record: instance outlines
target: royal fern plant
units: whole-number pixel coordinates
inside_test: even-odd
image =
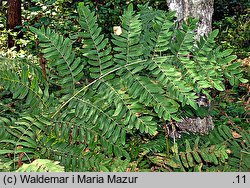
[[[164,152],[166,142],[162,142],[157,150],[157,138],[165,138],[162,127],[166,122],[181,121],[186,107],[198,112],[199,108],[196,102],[197,97],[196,93],[204,93],[211,99],[210,92],[216,90],[225,91],[224,81],[228,79],[231,85],[236,85],[241,82],[247,82],[243,78],[239,63],[234,62],[237,56],[231,55],[232,50],[221,50],[214,43],[219,30],[215,30],[207,36],[201,36],[198,41],[195,32],[197,20],[189,19],[178,29],[174,19],[175,12],[155,10],[147,6],[140,6],[138,12],[134,11],[131,4],[121,17],[121,34],[110,34],[111,38],[106,38],[97,22],[97,17],[81,2],[78,7],[80,31],[76,33],[78,42],[82,42],[80,50],[75,50],[75,41],[61,35],[48,27],[36,28],[30,26],[30,31],[34,33],[39,41],[39,51],[46,60],[46,77],[39,64],[20,59],[13,61],[1,59],[0,82],[1,92],[10,97],[13,103],[18,104],[18,111],[12,111],[3,103],[0,124],[1,145],[0,155],[0,166],[2,170],[17,170],[21,163],[29,163],[38,158],[48,159],[59,161],[66,171],[125,171],[135,158],[132,147],[136,142],[136,153],[145,152],[139,156],[151,155],[148,158],[153,164],[158,157],[151,153]],[[206,155],[202,152],[209,153],[209,149],[199,149],[197,141],[195,146],[190,146],[191,141],[185,141],[186,153],[181,153],[176,150],[176,143],[168,155],[162,155],[165,165],[183,171],[190,166],[198,168],[200,164],[204,163]],[[226,145],[215,147],[212,161],[216,165],[223,163],[227,160]],[[171,156],[179,160],[186,160],[187,153],[189,163],[170,163]]]

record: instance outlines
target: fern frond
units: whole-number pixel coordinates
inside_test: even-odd
[[[173,24],[172,20],[174,16],[174,12],[167,12],[160,10],[155,10],[150,7],[146,5],[143,6],[139,6],[140,11],[139,14],[141,19],[142,25],[142,31],[141,38],[142,46],[144,49],[143,54],[144,56],[148,56],[149,58],[153,55],[155,55],[151,53],[157,51],[159,52],[166,51],[170,46],[169,44],[172,32],[168,31],[173,25]],[[168,33],[167,35],[165,34]]]
[[[90,11],[88,7],[84,6],[83,3],[79,3],[78,9],[79,17],[80,15],[79,22],[79,23],[84,31],[80,33],[80,35],[83,39],[84,47],[80,50],[83,54],[83,56],[87,57],[87,62],[92,66],[89,68],[90,74],[90,76],[95,79],[101,76],[110,71],[113,67],[113,65],[112,56],[110,55],[111,49],[110,45],[108,43],[108,39],[104,39],[104,35],[100,33],[102,29],[97,25],[97,21],[96,17],[93,12]],[[113,75],[111,74],[108,76],[110,77]],[[107,77],[104,78],[107,79]]]
[[[111,57],[109,54],[110,49],[105,49],[107,45],[107,41],[103,39],[103,35],[99,36],[100,32],[100,28],[96,25],[96,19],[93,14],[89,11],[87,7],[81,6],[79,7],[80,17],[80,23],[85,31],[86,32],[81,33],[87,44],[82,51],[86,51],[86,55],[90,64],[98,67],[90,70],[93,78],[93,70],[99,70],[99,74],[95,73],[95,75],[99,76],[106,73],[105,69],[110,70],[110,67],[113,63],[109,61]],[[109,100],[113,96],[119,97],[121,100],[116,99],[115,106],[116,110],[112,112],[107,112],[110,114],[107,116],[113,116],[113,120],[109,120],[109,122],[106,126],[110,123],[114,123],[118,126],[114,130],[117,138],[123,129],[121,129],[115,121],[119,121],[124,117],[126,124],[130,123],[132,125],[137,120],[138,122],[136,127],[142,131],[150,132],[151,134],[155,133],[156,129],[152,130],[149,128],[149,124],[144,122],[146,121],[142,119],[138,119],[135,114],[128,108],[129,102],[123,100],[121,94],[119,94],[120,87],[116,89],[113,85],[113,80],[112,83],[101,83],[99,87],[96,87],[100,92],[102,96],[102,100],[106,100],[103,96],[109,96]],[[117,59],[117,66],[121,67],[118,72],[137,66],[137,64],[129,66],[134,61],[129,61],[132,59],[136,60],[136,58],[133,58],[131,54],[137,51],[138,44],[136,44],[138,40],[136,37],[140,34],[139,32],[136,36],[133,32],[138,32],[139,25],[138,18],[132,18],[132,9],[130,13],[129,10],[124,19],[122,34],[120,39],[115,36],[113,37],[118,40],[113,40],[114,45],[115,44],[119,46],[114,49],[120,52],[121,47],[127,46],[127,49],[131,52],[128,56],[129,60],[125,63],[123,63],[126,58],[123,52],[115,55],[117,58],[119,55],[119,62]],[[107,63],[102,62],[102,57],[103,55],[107,56]],[[96,123],[100,123],[101,129],[102,129],[104,123],[101,121]],[[98,46],[101,42],[102,49]],[[97,57],[97,59],[93,59],[92,56]],[[128,23],[124,20],[129,20],[129,23]],[[96,109],[101,108],[98,105]],[[106,105],[103,103],[102,108]],[[130,24],[127,28],[126,24]],[[108,77],[112,77],[111,73]],[[99,85],[100,82],[94,85]],[[107,95],[103,93],[106,91]],[[101,113],[105,112],[103,109]],[[100,114],[98,113],[91,113],[94,114]],[[129,65],[126,68],[125,65]],[[121,135],[125,135],[125,132]],[[125,112],[130,112],[128,114]],[[144,124],[145,128],[142,125]],[[130,127],[131,129],[134,127]],[[123,138],[124,136],[120,137]],[[99,119],[102,120],[102,118]]]
[[[126,67],[120,71],[118,71],[118,75],[121,75],[125,70],[126,72],[125,74],[126,80],[123,81],[128,89],[128,93],[133,99],[138,98],[141,103],[151,107],[155,104],[155,110],[159,117],[164,117],[162,118],[170,120],[170,112],[172,106],[172,111],[176,111],[172,105],[170,100],[164,98],[160,93],[164,92],[160,87],[155,84],[153,84],[151,80],[145,77],[141,77],[134,74],[137,74],[145,68],[146,64],[142,61],[142,63],[131,66]],[[114,55],[115,61],[120,65],[125,65],[142,58],[142,54],[143,50],[142,45],[139,41],[140,41],[141,29],[142,25],[139,15],[135,16],[132,5],[130,5],[127,10],[124,14],[122,18],[122,25],[123,33],[119,36],[112,35],[115,39],[111,41],[117,46],[113,49],[119,53]]]
[[[194,31],[196,27],[197,20],[189,18],[185,23],[183,23],[180,29],[175,30],[175,35],[174,33],[175,39],[171,44],[172,53],[179,57],[187,55],[193,50],[193,45],[195,41],[195,35]]]
[[[157,52],[160,56],[169,51],[170,49],[170,43],[172,39],[173,31],[172,33],[173,25],[174,25],[172,21],[169,20],[172,20],[174,16],[173,12],[169,12],[169,13],[166,14],[166,13],[161,16],[162,15],[158,15],[155,19],[153,25],[153,32],[151,32],[156,34],[155,42],[155,46],[153,50],[151,50],[155,53],[153,54],[154,56],[158,54],[156,54]]]
[[[50,28],[44,29],[46,28],[37,29],[33,27],[30,27],[30,30],[36,34],[37,34],[40,41],[40,45],[42,48],[42,53],[44,53],[44,57],[49,60],[48,65],[51,69],[52,76],[54,73],[55,80],[55,84],[61,85],[63,93],[72,93],[72,89],[74,92],[76,83],[83,77],[83,71],[84,65],[80,58],[76,58],[74,53],[72,49],[72,43],[69,38],[64,39],[62,36],[50,30]],[[56,73],[52,72],[56,71]]]
[[[237,57],[236,55],[232,55],[233,50],[228,49],[223,51],[214,52],[214,54],[216,61],[221,67],[221,69],[217,70],[226,77],[231,85],[236,85],[240,83],[246,83],[250,81],[241,77],[243,76],[242,69],[240,68],[241,64],[240,62],[235,62],[235,60]]]
[[[114,56],[114,61],[117,65],[122,66],[127,65],[131,63],[139,60],[143,53],[142,48],[142,46],[139,41],[140,41],[141,27],[141,23],[139,15],[135,15],[132,4],[130,4],[121,19],[122,23],[122,34],[118,36],[116,35],[111,35],[113,36],[113,40],[112,41],[115,46],[113,51],[117,52]],[[121,75],[125,70],[132,72],[132,74],[134,74],[139,71],[143,69],[143,64],[140,63],[129,66],[127,66],[117,72],[118,75]]]
[[[48,85],[45,81],[40,70],[37,66],[26,63],[21,60],[17,61],[14,63],[5,63],[1,64],[1,68],[0,77],[1,85],[5,90],[9,90],[13,95],[12,98],[15,99],[25,100],[27,108],[31,107],[33,112],[35,112],[40,109],[44,108],[48,108],[48,101],[50,97],[48,90],[49,89]]]
[[[79,142],[84,142],[84,144],[88,146],[89,150],[94,150],[97,144],[101,144],[104,151],[111,155],[113,151],[118,157],[123,156],[128,156],[127,152],[123,149],[120,148],[120,146],[124,146],[126,137],[127,129],[125,126],[118,121],[116,119],[113,115],[114,111],[108,108],[109,106],[108,104],[106,109],[104,107],[105,105],[99,102],[96,103],[83,96],[76,98],[70,102],[69,107],[75,106],[75,110],[70,114],[69,113],[65,114],[63,113],[61,117],[55,117],[61,120],[56,126],[64,127],[64,130],[67,130],[64,135],[60,130],[58,135],[56,136],[60,138],[65,135],[65,139],[69,142],[76,140]],[[70,141],[68,136],[71,131],[71,137],[75,139]],[[67,122],[66,124],[63,122]]]
[[[209,137],[209,141],[210,140],[212,144],[215,144],[223,142],[230,150],[231,156],[228,161],[228,165],[229,165],[232,171],[249,171],[249,158],[250,160],[249,149],[250,141],[249,130],[243,130],[236,127],[232,129],[225,125],[222,125],[210,133]],[[240,134],[241,138],[234,138],[233,134],[233,130]]]
[[[100,154],[98,149],[104,148],[105,144],[101,148],[100,141],[96,143],[94,129],[92,134],[90,129],[85,129],[82,124],[83,123],[70,120],[70,115],[65,118],[63,122],[56,121],[52,122],[48,117],[42,116],[36,116],[32,117],[28,116],[21,118],[11,127],[7,126],[7,131],[14,136],[14,139],[5,140],[1,140],[1,143],[5,143],[11,145],[10,149],[1,148],[0,152],[0,156],[8,154],[15,154],[11,164],[19,162],[30,162],[36,158],[49,158],[60,162],[60,164],[64,166],[66,171],[110,171],[109,165],[110,161],[104,154]],[[107,151],[111,145],[111,151],[118,154],[115,155],[124,156],[124,151],[120,147],[116,146],[104,138],[104,142],[106,142],[106,149],[101,149],[106,152],[106,154],[111,152]],[[46,170],[52,170],[47,165],[47,161],[43,169],[35,168],[39,166],[31,164],[23,166],[22,170],[28,170],[32,171],[39,170],[43,171]],[[16,166],[14,165],[14,169],[16,170]]]
[[[101,92],[95,97],[102,100],[98,100],[98,103],[99,102],[103,101],[102,106],[107,106],[112,109],[112,108],[116,108],[115,109],[112,113],[112,117],[117,121],[122,123],[123,125],[127,126],[126,131],[127,132],[129,132],[135,128],[135,129],[139,129],[141,133],[148,133],[151,135],[155,135],[157,131],[157,127],[156,124],[150,116],[147,116],[148,112],[149,111],[145,108],[143,106],[140,102],[135,102],[137,101],[133,99],[133,96],[129,97],[131,96],[127,92],[127,91],[126,87],[118,82],[118,79],[115,79],[108,83],[104,83],[97,89]],[[112,104],[113,105],[108,105],[108,104]]]
[[[195,171],[199,170],[200,172],[203,167],[205,169],[207,164],[212,164],[216,166],[222,164],[226,164],[227,161],[229,157],[227,152],[228,148],[224,145],[220,144],[215,145],[205,144],[199,146],[199,138],[198,136],[195,142],[197,142],[196,143],[192,149],[191,144],[188,140],[185,140],[185,151],[178,151],[178,145],[176,142],[173,146],[173,154],[170,158],[165,155],[167,154],[161,154],[163,153],[155,154],[158,156],[149,156],[149,159],[154,163],[160,166],[164,166],[165,171],[169,171],[169,168],[174,170],[172,171]]]
[[[181,102],[182,106],[185,106],[186,104],[190,105],[195,109],[197,109],[197,105],[195,101],[197,97],[193,91],[194,89],[192,85],[184,80],[185,79],[183,74],[171,64],[168,64],[169,60],[172,57],[167,57],[161,56],[163,57],[155,57],[153,60],[152,64],[148,67],[149,69],[156,78],[156,80],[160,82],[163,86],[164,85],[168,93],[169,97]]]

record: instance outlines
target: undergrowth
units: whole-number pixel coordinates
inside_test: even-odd
[[[188,115],[198,117],[202,108],[196,102],[198,93],[204,93],[210,101],[215,103],[214,109],[205,109],[203,116],[218,115],[223,112],[216,110],[216,101],[212,93],[225,93],[225,84],[235,87],[241,84],[247,84],[248,80],[244,79],[240,62],[235,62],[236,56],[231,54],[233,50],[221,50],[215,43],[215,38],[218,34],[218,29],[196,41],[195,31],[197,20],[189,19],[178,30],[174,21],[174,13],[153,9],[147,6],[139,6],[139,11],[135,12],[131,4],[121,17],[122,34],[112,34],[112,38],[106,38],[98,24],[96,16],[81,2],[78,7],[80,31],[75,33],[82,43],[79,57],[73,46],[75,42],[47,27],[36,28],[30,27],[30,31],[34,33],[39,41],[38,55],[43,60],[40,65],[37,60],[1,58],[0,81],[1,90],[0,149],[0,170],[5,171],[13,171],[42,170],[49,171],[53,169],[69,171],[245,171],[249,170],[249,145],[250,139],[248,126],[242,127],[234,124],[230,125],[222,123],[224,118],[215,121],[215,129],[208,135],[200,135],[184,134],[182,138],[175,142],[166,136],[164,130],[164,124],[175,121],[179,122]],[[60,166],[50,161],[39,161],[35,159],[47,159],[60,162]],[[243,111],[240,115],[244,116],[248,112]],[[22,163],[31,163],[28,166]],[[41,165],[43,169],[36,168]]]

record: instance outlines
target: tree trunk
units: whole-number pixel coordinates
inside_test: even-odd
[[[20,26],[22,25],[21,16],[21,0],[8,0],[7,3],[8,7],[7,12],[7,23],[6,25],[7,29],[10,29],[15,32],[20,32],[17,37],[17,38],[21,38],[22,36],[22,32],[21,34],[20,29],[15,28],[16,26]],[[15,45],[15,41],[11,35],[8,35],[8,47],[10,48],[14,46]],[[20,48],[17,44],[16,46],[18,51]]]
[[[211,31],[212,31],[212,22],[213,6],[214,0],[167,0],[167,2],[169,9],[176,12],[177,21],[181,24],[183,21],[187,20],[187,18],[191,17],[196,18],[199,20],[196,32],[197,32],[196,38],[198,41],[199,37],[199,36],[206,35]],[[186,130],[189,132],[197,133],[201,134],[201,135],[205,133],[206,134],[211,130],[214,128],[212,117],[209,115],[203,118],[198,117],[192,118],[185,118],[180,122],[179,122],[172,126],[172,129],[166,134],[171,137],[175,140],[175,138],[179,138],[181,136],[181,132]]]
[[[212,31],[212,22],[213,6],[214,0],[167,0],[168,6],[170,10],[176,11],[177,21],[181,23],[181,22],[185,21],[188,17],[198,18],[199,19],[197,31],[197,35],[199,36],[206,35],[211,31]]]

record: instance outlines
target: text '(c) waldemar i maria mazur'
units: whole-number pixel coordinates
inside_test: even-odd
[[[46,183],[44,184],[50,183],[55,184],[74,183],[78,184],[85,183],[129,183],[137,183],[138,179],[138,177],[132,176],[126,176],[108,175],[104,176],[96,175],[95,176],[81,175],[77,174],[79,175],[72,175],[71,177],[65,176],[61,176],[55,177],[55,176],[35,175],[36,176],[29,175],[20,175],[20,179],[22,183],[28,183],[26,184],[32,183],[36,183],[41,184]]]

